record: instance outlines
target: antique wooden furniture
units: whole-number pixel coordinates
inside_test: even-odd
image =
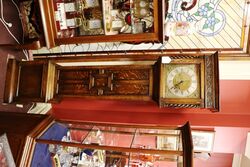
[[[183,107],[192,108],[208,108],[214,111],[219,111],[219,85],[218,62],[218,53],[212,55],[198,56],[170,56],[172,59],[170,63],[165,64],[161,62],[160,65],[160,83],[159,81],[160,93],[159,102],[161,107],[174,107],[178,108]]]
[[[164,5],[162,0],[88,0],[39,0],[46,44],[48,48],[54,47],[63,44],[92,43],[97,42],[116,42],[116,41],[136,43],[145,42],[163,42],[164,37],[163,32]]]
[[[55,120],[51,117],[43,121],[38,127],[34,129],[35,133],[29,134],[20,165],[25,166],[54,166],[62,165],[77,166],[86,165],[101,166],[113,166],[115,165],[120,167],[129,166],[135,166],[141,164],[145,164],[156,165],[160,167],[166,166],[170,163],[173,165],[180,167],[193,167],[193,147],[190,126],[188,122],[182,126],[161,126],[151,125],[113,124],[64,120]]]
[[[170,55],[171,62],[166,64],[156,60],[161,60],[160,56],[145,60],[145,57],[130,58],[122,57],[115,57],[92,56],[79,58],[63,59],[40,59],[30,62],[17,62],[14,60],[9,60],[7,73],[4,100],[9,103],[14,102],[25,102],[29,101],[38,102],[48,102],[57,101],[65,97],[76,97],[98,99],[115,99],[138,100],[154,100],[159,102],[160,107],[189,108],[207,108],[213,111],[219,111],[219,84],[218,53],[211,55],[207,54],[191,55]]]
[[[6,133],[11,150],[16,166],[19,166],[20,163],[24,152],[24,148],[26,144],[27,139],[26,137],[31,133],[33,129],[39,125],[42,121],[46,119],[47,116],[43,115],[38,115],[22,113],[6,112],[0,112],[0,134],[2,134]]]
[[[7,71],[6,78],[4,96],[4,101],[9,103],[14,102],[46,102],[53,98],[54,88],[55,65],[50,62],[45,60],[39,61],[23,61],[19,62],[14,59],[9,59],[7,67]]]
[[[7,71],[4,101],[9,103],[14,102],[48,102],[52,100],[58,100],[64,97],[82,97],[89,98],[114,99],[150,100],[152,98],[153,86],[153,64],[133,65],[126,65],[124,66],[120,65],[86,66],[61,66],[60,63],[56,64],[48,60],[44,60],[24,62],[18,62],[10,58]]]

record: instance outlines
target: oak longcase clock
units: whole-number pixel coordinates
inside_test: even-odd
[[[160,97],[159,101],[161,107],[189,108],[208,108],[214,111],[219,111],[219,90],[218,53],[210,55],[205,55],[189,56],[185,55],[179,56],[170,56],[172,62],[164,64],[161,58],[160,69]]]

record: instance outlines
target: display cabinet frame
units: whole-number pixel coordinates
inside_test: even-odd
[[[174,156],[178,156],[178,155],[183,157],[182,162],[184,167],[193,167],[193,147],[191,133],[190,125],[188,122],[182,126],[167,126],[151,125],[125,124],[93,122],[86,122],[67,120],[55,120],[50,116],[44,121],[36,128],[32,131],[31,135],[28,136],[29,142],[26,146],[22,160],[22,165],[31,165],[33,157],[36,151],[36,144],[60,145],[67,148],[72,147],[76,147],[80,149],[87,149],[94,150],[92,149],[105,150],[109,152],[109,153],[120,152],[132,154],[140,154],[151,155],[149,154],[160,156],[160,157],[170,155]],[[53,126],[55,122],[60,124],[64,126],[71,126],[76,125],[80,127],[84,125],[101,127],[114,127],[110,130],[106,130],[102,129],[104,133],[106,132],[111,134],[116,133],[126,134],[130,134],[135,137],[132,137],[132,141],[134,143],[136,133],[127,131],[123,131],[122,129],[130,128],[139,130],[145,130],[139,135],[147,135],[151,136],[156,134],[152,133],[152,131],[157,129],[162,131],[169,130],[176,130],[180,131],[181,148],[183,150],[163,150],[150,148],[146,148],[142,147],[136,148],[132,147],[132,142],[130,146],[131,147],[125,147],[117,145],[106,145],[91,143],[78,143],[66,141],[60,141],[52,138],[48,139],[43,138],[42,135],[47,132],[49,128]],[[94,132],[92,127],[90,132]],[[113,130],[117,128],[121,131]],[[88,131],[87,136],[91,135]],[[167,135],[159,133],[158,135]],[[151,132],[147,131],[151,129]],[[86,137],[83,139],[86,140]]]
[[[161,44],[164,40],[163,26],[164,22],[165,12],[165,3],[161,0],[153,0],[153,10],[154,8],[153,17],[153,24],[154,22],[153,28],[153,32],[140,33],[136,34],[128,34],[106,35],[90,35],[74,37],[66,38],[58,38],[57,35],[56,24],[54,19],[55,17],[55,13],[53,7],[53,5],[54,1],[50,0],[39,0],[40,9],[41,13],[42,21],[44,29],[44,34],[47,48],[51,48],[59,45],[66,44],[76,44],[80,43],[99,42],[127,42],[131,43],[152,42],[161,42]]]

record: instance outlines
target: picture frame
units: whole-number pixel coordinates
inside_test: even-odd
[[[212,152],[214,144],[215,131],[208,131],[196,130],[192,130],[192,136],[193,142],[194,152],[208,152],[208,153]]]
[[[13,157],[8,141],[7,136],[6,134],[2,134],[1,136],[0,134],[0,166],[3,166],[16,167]]]
[[[156,141],[156,148],[162,150],[178,150],[179,142],[178,131],[174,130],[170,130],[166,132],[169,134],[172,134],[172,137],[171,135],[169,136],[157,136]]]

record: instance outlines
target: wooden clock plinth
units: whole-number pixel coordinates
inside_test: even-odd
[[[19,62],[11,58],[8,62],[5,86],[4,98],[4,102],[8,103],[17,102],[47,102],[53,97],[54,89],[55,65],[48,61],[27,61]]]

